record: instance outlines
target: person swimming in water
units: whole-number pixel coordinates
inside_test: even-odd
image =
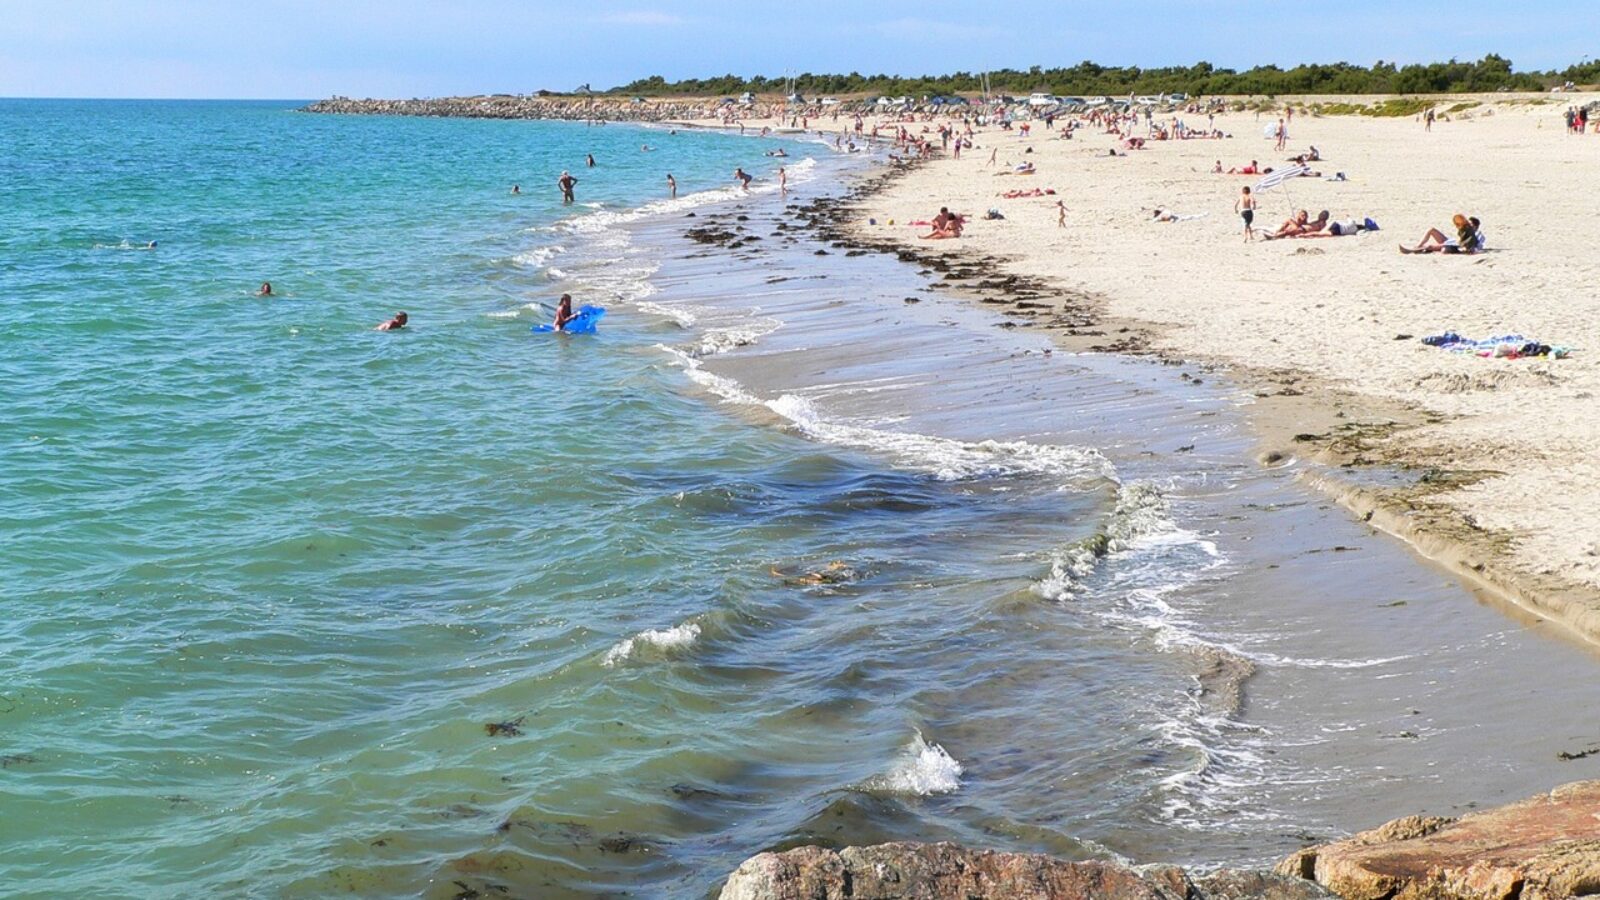
[[[273,290],[270,282],[263,282],[256,294],[257,297],[273,296]]]
[[[408,319],[407,313],[403,311],[399,311],[390,319],[377,326],[374,330],[383,331],[389,331],[400,330],[406,327]]]
[[[572,299],[570,294],[563,294],[559,299],[553,326],[555,331],[560,332],[564,331],[565,326],[576,317],[572,310]]]
[[[511,189],[510,193],[514,195],[521,195],[520,184],[514,184]]]

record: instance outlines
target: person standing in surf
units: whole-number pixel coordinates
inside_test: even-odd
[[[563,197],[563,204],[572,204],[575,200],[574,190],[575,186],[579,181],[564,170],[561,177],[558,181]]]
[[[572,299],[570,294],[563,294],[558,301],[553,327],[556,332],[563,332],[566,324],[576,317],[572,310]]]
[[[668,173],[666,177],[666,182],[669,189],[669,195],[672,199],[676,197],[677,189],[677,182],[672,174]]]
[[[750,183],[753,180],[751,175],[745,173],[742,167],[737,167],[734,176],[735,180],[740,183],[743,190],[748,192]]]

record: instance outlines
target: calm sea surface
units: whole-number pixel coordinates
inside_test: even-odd
[[[1254,862],[1380,818],[1554,784],[1554,753],[1584,734],[1540,727],[1552,710],[1594,707],[1593,679],[1528,691],[1543,666],[1593,667],[1588,655],[1496,610],[1250,458],[1226,389],[1197,388],[1157,365],[1057,355],[967,303],[939,299],[915,271],[885,257],[851,258],[794,234],[765,152],[781,145],[797,193],[828,192],[863,161],[802,140],[580,124],[307,116],[282,103],[0,101],[0,893],[10,896],[453,896],[470,889],[523,897],[702,896],[743,858],[768,847],[920,837],[1144,861]],[[610,309],[596,336],[535,336],[562,290]],[[683,240],[684,225],[714,222],[760,239],[734,251]],[[564,168],[579,178],[577,206],[562,206],[554,182]],[[748,197],[728,187],[735,165],[759,177]],[[413,324],[397,334],[371,328],[403,308]]]

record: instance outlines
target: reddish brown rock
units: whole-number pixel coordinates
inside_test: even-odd
[[[1092,900],[1313,900],[1330,896],[1310,882],[1267,873],[1218,872],[1196,882],[1180,869],[1165,867],[1139,871],[1106,862],[1069,862],[1042,855],[973,850],[952,844],[893,843],[835,851],[811,846],[780,853],[761,853],[742,864],[725,885],[720,900]]]
[[[1600,893],[1600,780],[1573,783],[1521,802],[1455,819],[1407,817],[1340,842],[1304,850],[1284,860],[1276,869],[1281,874],[1310,878],[1349,900],[1548,900]]]

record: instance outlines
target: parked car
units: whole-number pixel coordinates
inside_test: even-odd
[[[752,105],[756,102],[756,98],[753,92],[746,91],[739,97],[739,102],[745,105]]]
[[[835,97],[822,97],[819,103],[824,106],[832,106],[839,105],[841,101]]]
[[[1057,105],[1058,101],[1053,95],[1047,92],[1036,92],[1031,94],[1027,104],[1032,107],[1044,107]]]

